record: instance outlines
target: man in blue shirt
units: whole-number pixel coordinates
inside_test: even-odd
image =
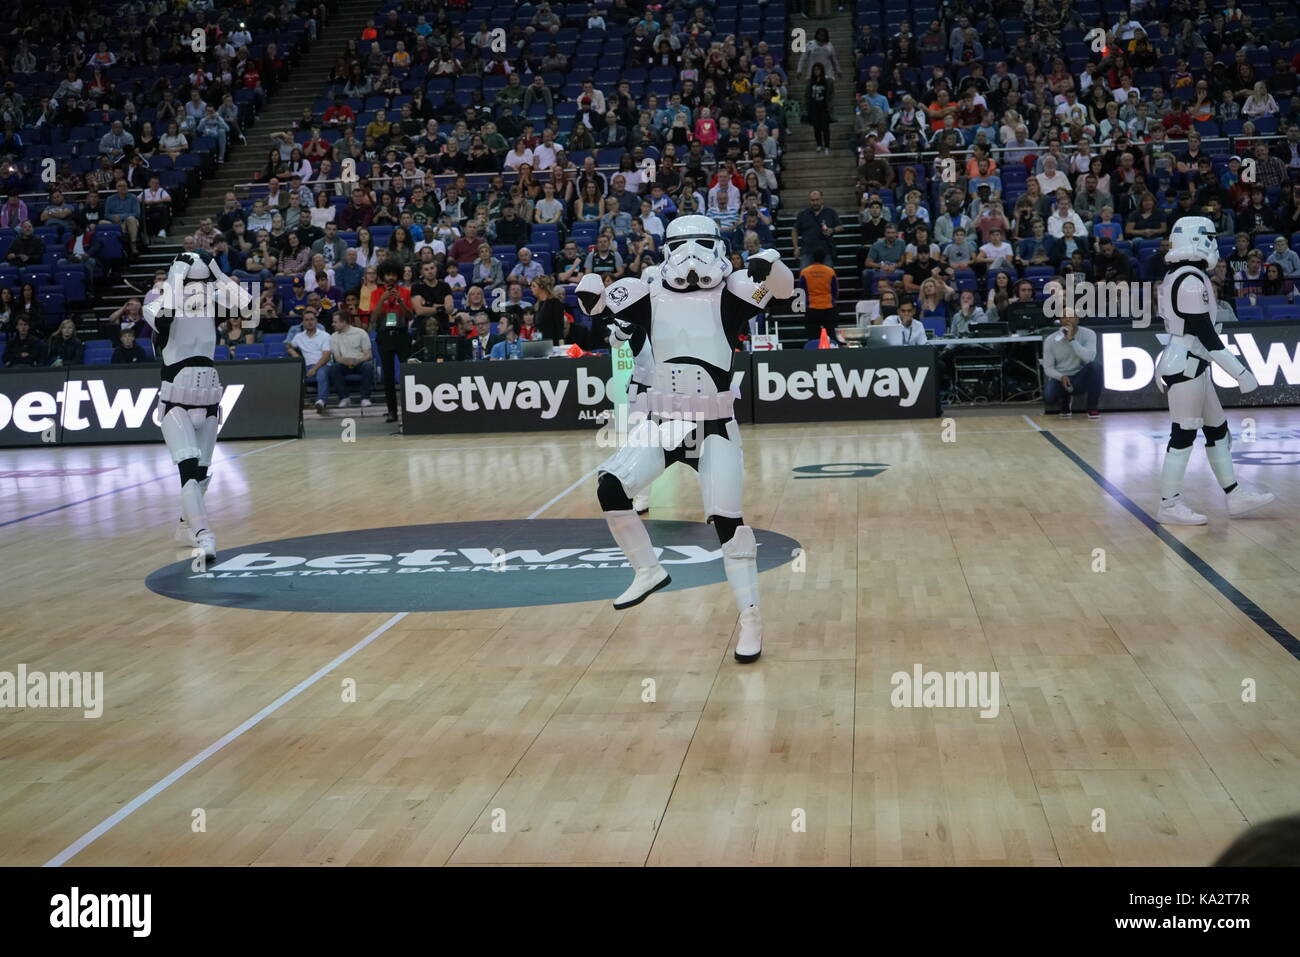
[[[122,226],[127,236],[131,251],[138,252],[140,245],[140,225],[142,221],[142,209],[138,197],[130,195],[126,181],[121,179],[117,184],[115,193],[107,198],[104,203],[104,214],[107,219]]]

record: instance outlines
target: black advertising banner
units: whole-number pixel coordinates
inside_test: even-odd
[[[752,368],[744,394],[752,398],[754,421],[760,424],[787,422],[869,420],[935,417],[939,415],[935,349],[929,346],[901,346],[897,347],[820,350],[782,350],[751,355]]]
[[[1211,371],[1222,405],[1229,407],[1267,406],[1300,404],[1300,323],[1245,322],[1225,325],[1221,338],[1255,376],[1260,386],[1256,391],[1242,395],[1232,378],[1215,365]],[[1155,364],[1163,347],[1154,330],[1097,328],[1098,354],[1104,385],[1100,405],[1103,410],[1146,410],[1167,408],[1167,399],[1155,385]]]
[[[148,364],[51,367],[38,370],[5,370],[0,373],[0,447],[58,444],[88,445],[163,441],[156,417],[161,365]],[[300,361],[291,359],[225,361],[216,364],[223,384],[221,440],[296,437],[301,432],[303,389]]]
[[[614,405],[610,397],[612,365],[609,356],[403,364],[403,434],[430,434],[580,429],[602,427]]]

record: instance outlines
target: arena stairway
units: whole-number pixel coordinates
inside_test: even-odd
[[[810,42],[817,28],[827,28],[844,75],[835,84],[831,155],[816,152],[812,127],[803,123],[792,124],[786,131],[780,180],[782,204],[774,227],[776,246],[788,266],[798,274],[799,262],[792,255],[792,229],[798,213],[806,208],[809,190],[820,189],[825,203],[837,211],[846,229],[837,236],[834,266],[839,278],[839,300],[837,304],[844,325],[855,322],[854,305],[862,296],[861,281],[856,265],[860,236],[856,195],[857,165],[853,126],[855,112],[852,14],[843,11],[822,19],[791,18],[792,29],[805,29]],[[784,348],[801,348],[805,341],[804,318],[785,307],[771,313]],[[790,97],[802,103],[806,81],[793,76],[799,55],[790,54]]]
[[[219,166],[215,175],[205,180],[198,194],[192,197],[184,214],[175,218],[166,239],[152,238],[145,254],[132,260],[123,271],[124,282],[106,290],[96,301],[94,321],[101,328],[108,315],[125,302],[150,287],[155,269],[166,267],[182,248],[180,238],[194,231],[203,218],[220,213],[226,191],[234,190],[243,198],[246,192],[236,188],[252,181],[255,173],[261,173],[272,145],[270,133],[293,128],[305,107],[310,107],[325,88],[331,68],[347,39],[359,37],[368,19],[374,15],[374,0],[343,0],[329,6],[326,21],[320,25],[317,40],[296,60],[290,60],[291,72],[256,119],[255,124],[245,131],[247,144],[232,143],[225,163]]]

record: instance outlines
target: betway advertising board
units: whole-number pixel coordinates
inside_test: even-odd
[[[1224,343],[1252,371],[1259,383],[1259,389],[1244,395],[1237,389],[1235,381],[1217,366],[1212,366],[1211,374],[1222,404],[1228,407],[1287,405],[1300,403],[1300,324],[1249,322],[1226,325],[1220,336]],[[1098,357],[1103,375],[1102,410],[1142,410],[1167,408],[1167,399],[1155,385],[1155,365],[1163,346],[1153,331],[1126,329],[1109,331],[1098,328]]]
[[[403,431],[408,434],[431,434],[600,428],[607,423],[613,407],[609,357],[484,362],[417,363],[403,365]],[[781,351],[757,355],[735,354],[731,379],[742,393],[734,408],[739,422],[785,422],[934,417],[939,413],[933,348],[899,347],[887,349]]]
[[[898,347],[819,350],[786,350],[750,355],[753,371],[748,380],[753,403],[753,420],[758,423],[894,419],[936,417],[939,413],[935,349],[929,346],[902,346]]]
[[[155,442],[163,441],[157,419],[161,366],[154,363],[113,366],[73,366],[0,371],[0,447]],[[299,436],[301,427],[303,386],[300,361],[293,359],[255,360],[217,362],[217,369],[223,385],[221,440]]]

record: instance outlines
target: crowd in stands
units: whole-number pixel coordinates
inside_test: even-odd
[[[341,311],[359,328],[371,330],[370,304],[384,266],[392,263],[419,305],[408,335],[414,352],[427,333],[474,341],[484,320],[502,342],[510,325],[518,336],[602,349],[605,338],[578,309],[571,289],[585,273],[633,277],[659,262],[665,228],[675,215],[701,213],[717,220],[738,267],[758,248],[772,244],[785,126],[786,73],[778,63],[786,13],[775,3],[744,33],[741,4],[631,9],[623,0],[610,6],[524,7],[499,31],[474,11],[385,12],[345,47],[323,98],[290,130],[273,132],[265,167],[247,199],[228,193],[221,211],[184,242],[212,251],[228,274],[264,285],[263,330],[287,333],[309,309],[327,325]],[[495,340],[463,353],[491,358]]]
[[[276,3],[227,0],[129,0],[119,3],[90,0],[19,0],[0,11],[0,250],[0,287],[26,303],[31,335],[44,339],[60,328],[67,306],[89,304],[108,278],[154,237],[165,236],[173,215],[243,134],[255,111],[285,78],[299,47],[315,34],[326,5],[303,0]]]
[[[1029,4],[1004,0],[959,0],[940,11],[919,2],[885,27],[860,3],[856,48],[859,211],[863,238],[858,263],[866,293],[891,314],[900,300],[912,300],[935,331],[996,319],[1029,328],[1045,325],[1039,306],[1048,284],[1072,274],[1091,281],[1159,280],[1170,227],[1180,215],[1206,215],[1215,222],[1224,255],[1214,281],[1230,319],[1250,295],[1290,298],[1300,275],[1300,100],[1296,90],[1300,56],[1295,11],[1283,4],[1158,0],[1136,4],[1082,0]],[[1289,304],[1275,315],[1300,318]]]

